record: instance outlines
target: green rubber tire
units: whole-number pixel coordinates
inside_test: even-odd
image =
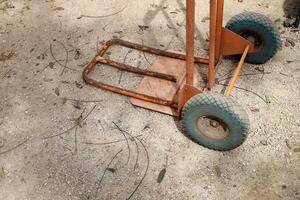
[[[195,96],[190,99],[186,104],[183,109],[182,114],[182,126],[186,134],[192,139],[199,144],[205,147],[215,150],[222,151],[226,151],[234,149],[238,147],[243,144],[246,139],[249,132],[249,119],[247,114],[245,110],[236,102],[231,98],[218,93],[207,92]],[[210,117],[219,120],[227,126],[229,134],[225,138],[219,139],[213,139],[209,137],[199,130],[197,123],[199,119],[201,119],[204,117]]]
[[[250,35],[254,36],[255,44],[256,42],[255,50],[253,53],[249,53],[246,59],[246,62],[254,64],[261,64],[265,63],[273,57],[280,49],[282,45],[279,33],[277,29],[269,18],[259,13],[251,12],[245,12],[235,16],[227,23],[226,28],[240,35],[245,38]]]

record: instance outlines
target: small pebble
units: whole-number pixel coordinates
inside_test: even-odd
[[[265,146],[268,145],[268,144],[267,140],[262,140],[260,143]]]

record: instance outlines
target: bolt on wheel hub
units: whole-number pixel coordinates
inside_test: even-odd
[[[218,119],[210,117],[202,117],[197,120],[197,128],[200,133],[211,139],[218,140],[222,140],[228,137],[230,133],[229,129],[225,123]]]

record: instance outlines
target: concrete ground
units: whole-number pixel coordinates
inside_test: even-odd
[[[203,148],[186,137],[178,128],[178,121],[169,116],[135,107],[130,104],[128,98],[107,92],[84,84],[82,78],[82,71],[87,62],[94,56],[100,43],[113,37],[121,38],[159,48],[184,51],[185,26],[184,0],[153,0],[149,1],[121,0],[84,0],[80,1],[62,0],[0,0],[0,166],[0,200],[51,199],[60,200],[73,199],[162,199],[261,200],[278,199],[295,200],[300,199],[300,156],[299,152],[300,136],[300,102],[299,33],[281,25],[284,19],[283,5],[288,5],[284,0],[261,0],[249,1],[227,0],[225,7],[225,23],[234,15],[246,10],[260,12],[270,17],[279,27],[284,47],[272,60],[263,65],[255,66],[246,63],[242,74],[262,74],[241,76],[236,85],[253,91],[263,97],[236,88],[232,94],[248,113],[251,121],[251,132],[247,141],[239,148],[229,152],[218,152]],[[208,0],[197,1],[197,54],[206,54],[208,26]],[[124,73],[120,80],[120,71],[100,67],[92,75],[98,79],[131,88],[137,85],[142,78]],[[124,49],[111,49],[109,56],[122,62],[126,56],[125,62],[137,66],[150,66],[142,54]],[[232,60],[223,60],[217,76],[221,79],[227,78],[226,74],[232,69],[236,61]],[[157,179],[162,169],[167,169],[162,182],[158,184]],[[149,61],[155,61],[155,56],[146,55]],[[216,86],[215,91],[222,92],[223,86]]]

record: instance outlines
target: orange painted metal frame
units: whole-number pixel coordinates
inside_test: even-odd
[[[246,57],[248,53],[253,51],[254,45],[250,42],[236,34],[222,27],[223,19],[223,14],[224,0],[210,0],[210,43],[209,58],[195,57],[194,47],[195,19],[195,0],[186,0],[187,11],[186,12],[187,25],[186,32],[186,55],[161,50],[141,45],[118,39],[111,40],[105,43],[92,61],[88,64],[83,73],[83,78],[86,83],[102,89],[148,102],[165,106],[168,106],[177,110],[178,112],[174,115],[179,116],[182,109],[186,102],[192,97],[206,89],[200,89],[193,86],[194,75],[193,73],[194,63],[199,63],[208,64],[209,66],[207,89],[211,89],[215,83],[215,67],[218,62],[221,55],[230,55],[243,54],[236,71],[234,77],[230,83],[227,93],[229,95],[244,63]],[[108,65],[121,70],[175,82],[177,84],[179,97],[175,102],[175,100],[169,101],[164,99],[146,95],[133,91],[117,87],[101,82],[89,78],[89,74],[98,63]],[[108,48],[113,45],[118,45],[161,56],[173,58],[182,60],[186,60],[186,73],[185,77],[177,77],[167,74],[160,73],[148,70],[141,69],[121,63],[116,62],[112,60],[104,58],[104,55]],[[234,46],[230,44],[234,42]]]
[[[169,101],[162,99],[138,93],[128,90],[109,85],[89,78],[89,74],[93,69],[96,65],[98,63],[102,64],[109,65],[118,69],[139,74],[150,76],[167,80],[175,82],[178,82],[178,89],[180,86],[180,77],[176,77],[166,74],[155,72],[148,70],[144,70],[131,66],[113,61],[112,60],[103,58],[104,54],[110,47],[114,45],[118,45],[133,49],[151,53],[156,55],[168,57],[183,60],[187,59],[185,55],[171,52],[164,51],[157,49],[145,46],[118,39],[114,39],[105,43],[97,54],[92,61],[88,64],[83,73],[83,78],[86,83],[102,89],[117,93],[138,99],[153,103],[172,107],[173,108],[178,108],[177,102]],[[209,63],[207,58],[195,57],[195,62],[205,64]]]

